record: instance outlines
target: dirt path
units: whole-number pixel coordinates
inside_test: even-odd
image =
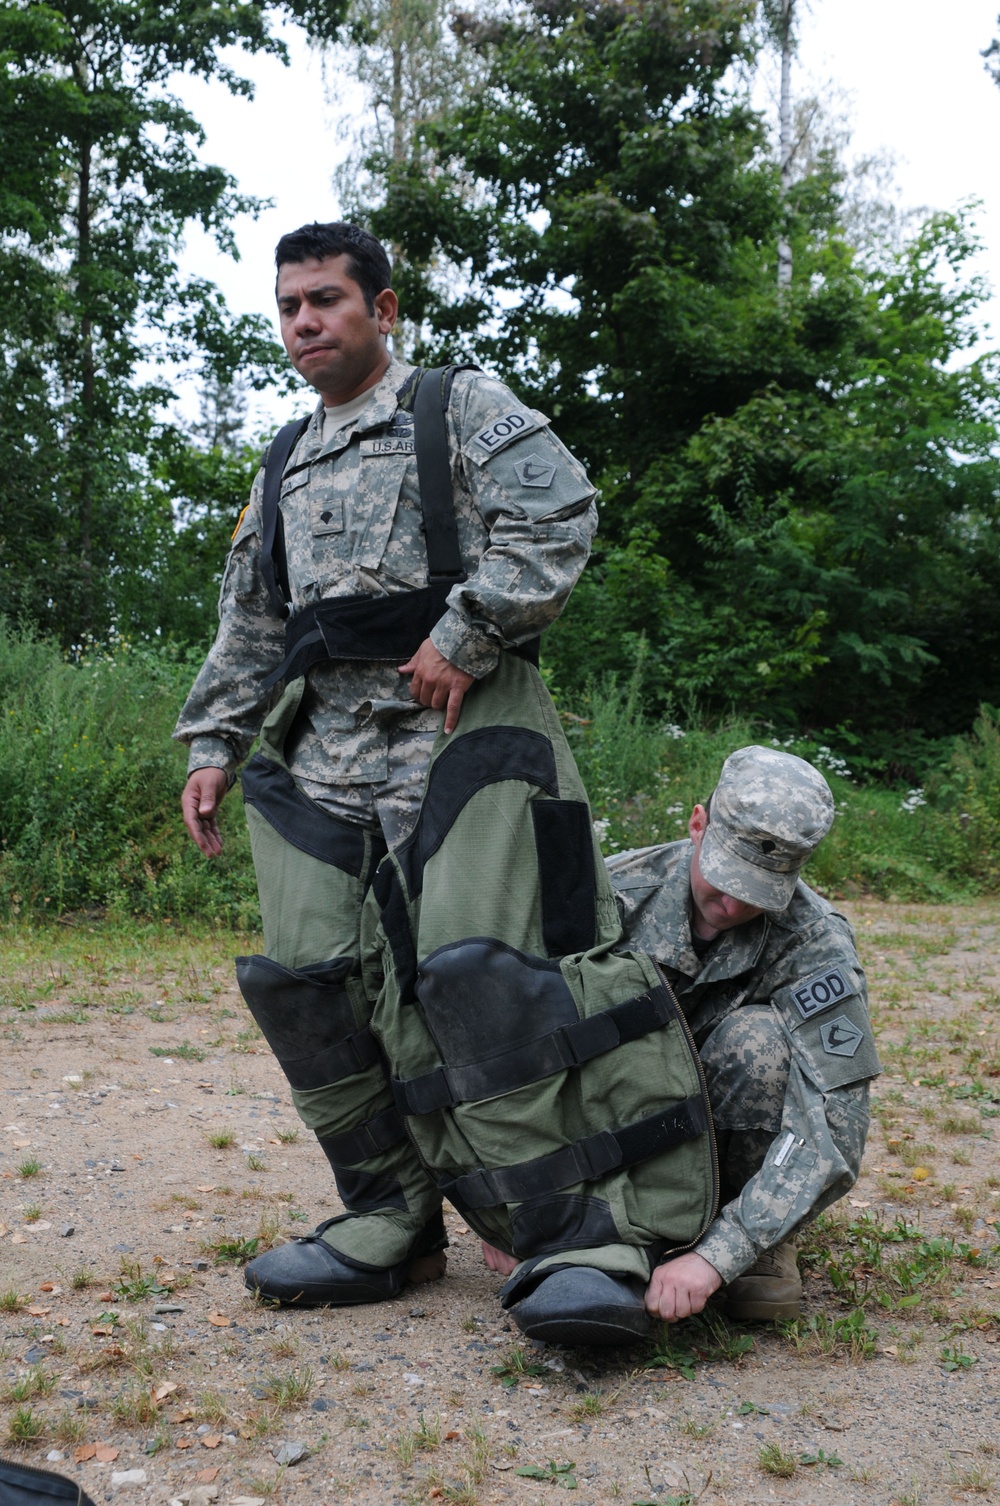
[[[0,1450],[78,1479],[96,1500],[289,1503],[546,1502],[563,1486],[581,1503],[810,1503],[814,1506],[924,1506],[952,1500],[1000,1502],[1000,1163],[1000,902],[959,909],[856,904],[850,908],[870,975],[885,1076],[880,1080],[864,1178],[807,1241],[807,1313],[791,1334],[691,1323],[663,1333],[657,1368],[648,1368],[652,1352],[526,1351],[501,1312],[475,1237],[451,1210],[448,1278],[375,1309],[289,1313],[253,1305],[234,1258],[249,1241],[284,1237],[337,1210],[323,1156],[298,1128],[280,1073],[234,991],[227,954],[246,941],[198,942],[163,931],[128,938],[86,921],[35,937],[6,932],[0,1004]],[[283,1445],[301,1461],[279,1464]]]

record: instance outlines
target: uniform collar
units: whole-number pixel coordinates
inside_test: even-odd
[[[296,465],[307,463],[322,454],[335,454],[345,449],[354,435],[381,428],[390,422],[398,409],[400,392],[406,386],[414,367],[392,359],[386,371],[375,386],[368,404],[354,422],[336,433],[330,443],[324,447],[322,439],[325,410],[321,400],[314,411],[295,457]]]

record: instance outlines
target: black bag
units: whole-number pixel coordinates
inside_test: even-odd
[[[78,1506],[95,1506],[93,1500],[78,1484],[52,1471],[40,1469],[30,1465],[18,1464],[0,1457],[0,1506],[48,1506],[48,1503],[71,1502]]]

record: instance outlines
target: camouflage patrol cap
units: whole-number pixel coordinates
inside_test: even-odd
[[[699,869],[710,884],[725,893],[750,904],[772,911],[784,910],[792,899],[800,868],[831,827],[834,817],[834,802],[829,786],[821,773],[804,759],[773,748],[750,746],[736,751],[726,760],[710,803],[710,814],[699,855]]]

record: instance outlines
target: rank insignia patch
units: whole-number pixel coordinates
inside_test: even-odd
[[[854,1057],[864,1039],[864,1031],[845,1015],[841,1015],[823,1024],[820,1028],[820,1035],[824,1050],[827,1054],[846,1057]]]
[[[545,489],[551,486],[556,474],[556,466],[537,455],[531,454],[514,465],[514,472],[521,486]]]

